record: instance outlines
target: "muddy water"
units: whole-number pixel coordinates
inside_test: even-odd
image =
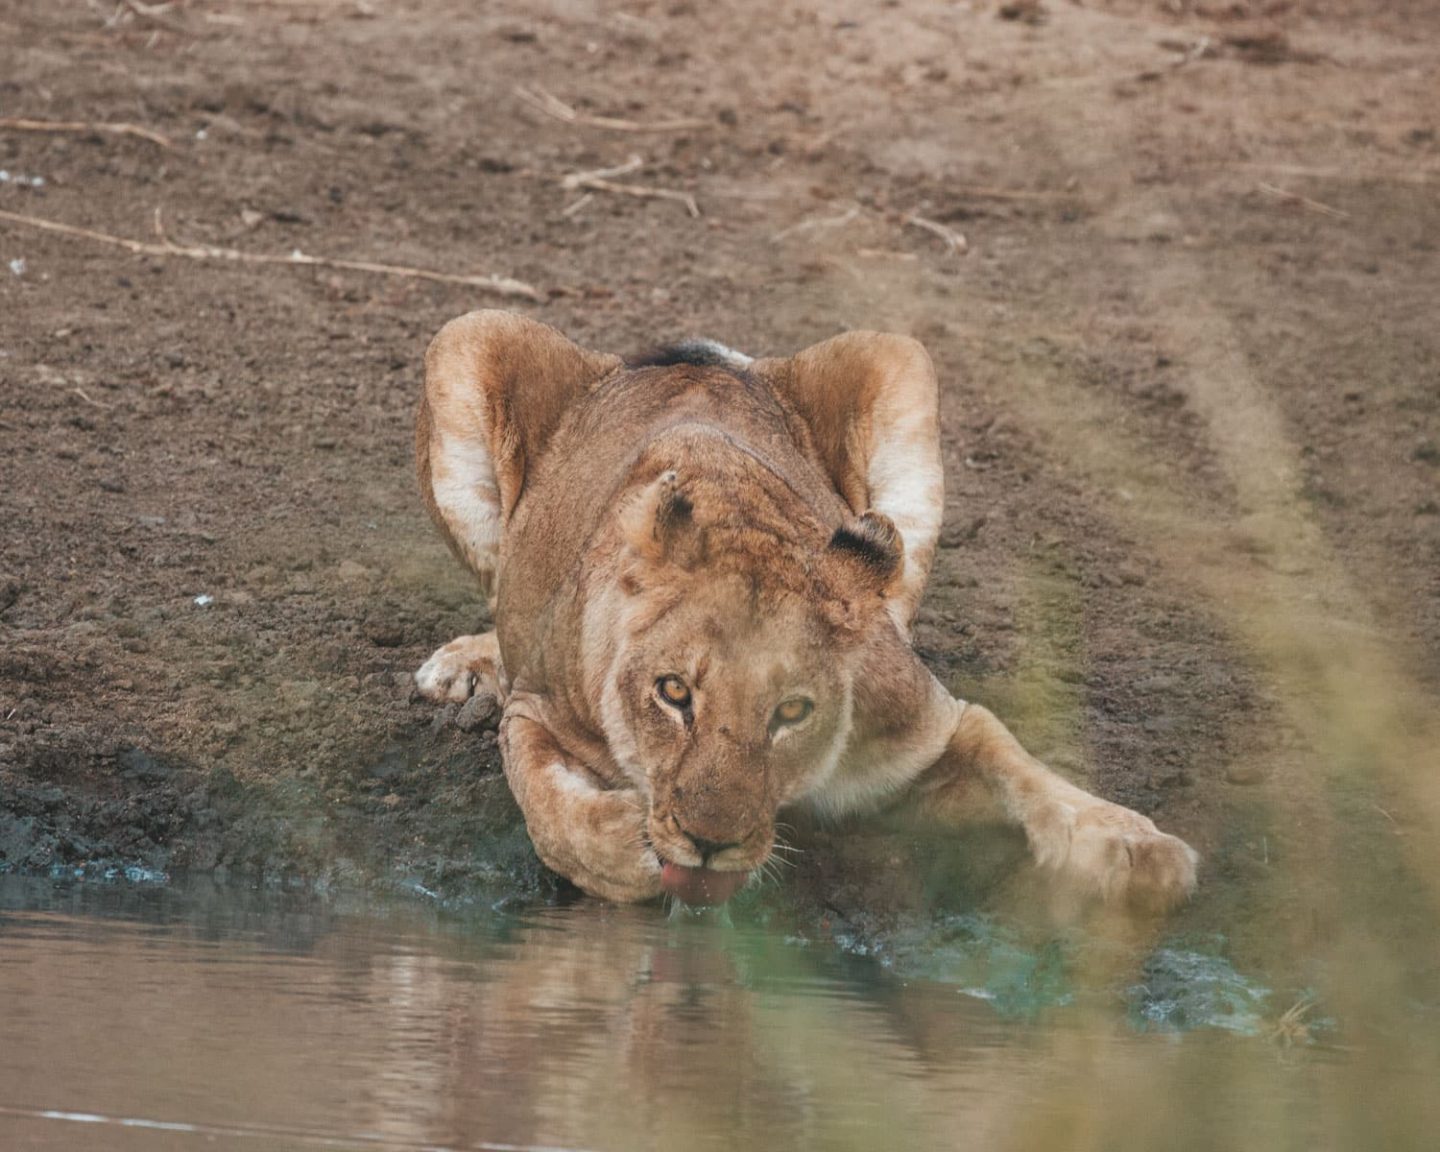
[[[749,924],[581,903],[521,911],[453,910],[208,887],[72,884],[0,878],[0,1148],[888,1148],[921,1147],[1271,1148],[1424,1147],[1438,1117],[1433,1097],[1436,1013],[1417,1003],[1388,1032],[1326,1020],[1316,1008],[1287,1028],[1254,975],[1216,973],[1201,952],[1161,947],[1138,959],[1140,983],[1117,968],[1097,982],[1067,963],[1048,973],[1031,947],[978,918],[954,924],[927,956],[971,954],[942,980],[907,975],[903,957],[882,963]],[[1045,1001],[1016,1011],[1005,989]]]

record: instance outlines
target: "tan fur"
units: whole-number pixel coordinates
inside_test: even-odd
[[[748,872],[772,853],[777,811],[801,803],[840,813],[910,798],[931,814],[960,824],[988,810],[1023,827],[1037,861],[1097,894],[1169,903],[1193,889],[1196,855],[1142,816],[1089,795],[1037,763],[987,710],[952,699],[910,649],[907,635],[933,559],[943,501],[936,379],[927,354],[912,339],[851,332],[787,358],[718,367],[627,368],[617,357],[585,352],[545,325],[503,312],[476,312],[448,324],[432,343],[416,434],[423,498],[452,548],[493,596],[497,632],[446,644],[419,673],[420,689],[436,699],[457,699],[484,683],[506,700],[500,735],[507,775],[542,860],[589,892],[618,901],[656,896],[663,862]]]

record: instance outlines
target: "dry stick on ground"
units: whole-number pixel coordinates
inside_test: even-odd
[[[106,20],[106,27],[116,27],[127,12],[139,19],[176,34],[183,34],[187,31],[183,25],[169,19],[166,14],[173,8],[172,3],[147,4],[134,0],[120,0],[113,15]]]
[[[561,212],[561,216],[567,218],[576,214],[582,210],[588,203],[594,199],[594,193],[587,191],[580,197]]]
[[[869,247],[861,247],[856,249],[856,255],[862,258],[873,259],[884,259],[905,262],[914,262],[919,260],[919,256],[913,252],[909,252]]]
[[[935,221],[908,212],[902,218],[902,224],[916,226],[932,233],[944,241],[951,254],[960,255],[968,251],[968,243],[964,235]]]
[[[620,194],[643,198],[674,200],[685,205],[690,215],[697,218],[702,215],[694,196],[684,192],[644,185],[618,184],[611,177],[628,174],[644,166],[645,162],[637,154],[624,164],[616,167],[570,174],[560,180],[562,188],[571,191],[582,189]]]
[[[959,196],[967,196],[984,199],[1026,201],[1024,200],[1047,201],[1072,198],[1073,193],[1014,190],[983,186],[963,185],[947,185],[947,191]]]
[[[862,210],[859,205],[853,205],[849,210],[837,216],[825,218],[814,217],[805,219],[773,234],[772,240],[779,240],[791,235],[814,230],[843,227],[861,215]]]
[[[570,174],[561,180],[562,187],[572,190],[581,186],[584,181],[595,179],[605,179],[630,174],[644,167],[646,162],[639,154],[632,154],[628,160],[620,165]]]
[[[168,240],[157,243],[149,243],[24,214],[0,211],[0,220],[53,233],[86,239],[124,249],[134,254],[164,257],[177,256],[192,259],[263,265],[278,265],[322,267],[469,286],[505,296],[540,301],[543,297],[535,287],[518,280],[496,276],[458,275],[383,263],[309,256],[297,250],[288,255],[244,252],[237,249],[202,245],[178,245]],[[156,219],[159,232],[159,212],[157,208]]]
[[[708,121],[691,118],[670,119],[646,123],[624,119],[584,114],[539,86],[520,86],[515,89],[516,94],[530,107],[564,123],[631,133],[666,132],[695,130],[709,127]]]
[[[0,129],[56,133],[106,133],[131,136],[146,140],[171,150],[175,146],[168,138],[157,132],[129,123],[53,121],[6,117],[0,119]]]
[[[1281,163],[1248,162],[1244,163],[1223,163],[1222,167],[1265,172],[1296,177],[1338,181],[1428,184],[1440,177],[1440,167],[1422,168],[1409,167],[1403,171],[1392,169],[1377,169],[1372,166],[1356,170],[1318,167]]]
[[[1287,202],[1296,204],[1315,212],[1337,219],[1348,219],[1350,214],[1305,196],[1290,192],[1270,184],[1262,182],[1257,185],[1262,192]]]
[[[121,0],[122,6],[142,17],[152,19],[160,19],[164,17],[175,7],[175,3],[165,2],[150,4],[143,3],[139,0]]]
[[[78,396],[86,403],[98,409],[107,410],[111,410],[113,405],[98,401],[90,397],[82,388],[75,387],[71,389],[72,393]]]

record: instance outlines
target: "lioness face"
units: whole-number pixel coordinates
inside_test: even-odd
[[[775,842],[775,811],[819,783],[834,767],[849,730],[851,703],[850,675],[834,644],[831,626],[799,595],[764,596],[742,575],[688,578],[682,590],[667,588],[664,600],[633,604],[631,618],[640,624],[615,660],[609,694],[624,730],[620,745],[649,797],[648,838],[662,861],[723,871],[750,871],[766,861]]]
[[[622,602],[612,610],[597,610],[587,621],[591,651],[604,652],[603,725],[610,749],[638,790],[648,797],[646,837],[664,864],[664,887],[690,902],[724,900],[740,877],[764,863],[774,847],[776,811],[817,787],[835,770],[851,732],[853,671],[869,629],[889,626],[882,595],[899,573],[904,551],[891,521],[871,512],[833,531],[773,497],[738,484],[729,460],[716,481],[664,471],[631,500],[621,520],[624,539],[615,587]],[[702,456],[704,444],[689,446],[692,459]]]

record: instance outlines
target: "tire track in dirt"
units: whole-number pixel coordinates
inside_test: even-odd
[[[1263,795],[1280,819],[1289,853],[1286,883],[1301,888],[1297,900],[1339,937],[1347,971],[1369,971],[1375,985],[1346,988],[1360,1019],[1379,1001],[1373,986],[1400,979],[1395,960],[1407,951],[1403,940],[1365,940],[1366,932],[1394,931],[1395,899],[1384,887],[1401,879],[1423,890],[1432,912],[1440,893],[1440,784],[1432,770],[1440,737],[1440,702],[1418,676],[1418,652],[1379,623],[1371,599],[1303,499],[1301,457],[1282,407],[1253,369],[1244,336],[1226,315],[1220,289],[1200,258],[1170,244],[1158,258],[1154,249],[1128,243],[1134,218],[1147,212],[1186,223],[1189,198],[1161,187],[1138,199],[1124,183],[1137,146],[1125,129],[1084,111],[1049,105],[1041,122],[1019,127],[1019,135],[1045,142],[1062,164],[1078,174],[1092,199],[1122,208],[1099,215],[1066,284],[1055,292],[1060,314],[990,329],[985,338],[1021,346],[1037,337],[1085,348],[1088,339],[1078,302],[1123,285],[1152,344],[1176,358],[1186,404],[1200,417],[1204,442],[1231,492],[1219,501],[1210,486],[1166,460],[1172,446],[1133,429],[1123,401],[1078,383],[1073,368],[1034,364],[1015,379],[1026,400],[1016,411],[1103,489],[1134,496],[1116,501],[1111,512],[1165,570],[1263,666],[1298,742],[1262,753],[1270,769]],[[1316,946],[1315,924],[1292,924],[1293,944]],[[1398,869],[1375,846],[1389,843],[1408,866]],[[1366,967],[1352,963],[1363,952],[1372,962]]]

